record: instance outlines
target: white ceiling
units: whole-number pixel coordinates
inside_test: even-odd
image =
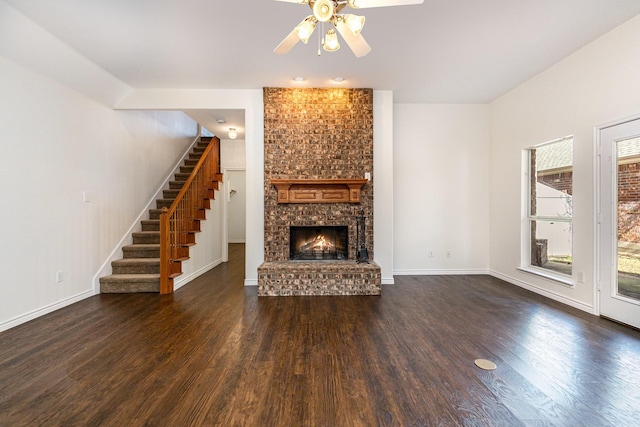
[[[190,109],[188,110],[181,110],[208,130],[221,139],[228,139],[228,134],[229,128],[234,128],[237,132],[237,140],[245,140],[245,111],[240,109],[224,109],[210,110],[200,109],[198,110]]]
[[[614,27],[640,13],[640,0],[427,0],[421,5],[366,9],[356,12],[367,16],[363,33],[373,50],[367,57],[356,59],[346,45],[336,53],[324,53],[318,58],[316,33],[307,46],[299,42],[288,55],[275,55],[272,50],[310,11],[309,6],[267,0],[4,0],[9,4],[133,88],[233,88],[290,87],[294,76],[306,77],[303,87],[328,87],[332,77],[341,76],[347,80],[341,86],[394,90],[394,102],[447,103],[488,103]]]

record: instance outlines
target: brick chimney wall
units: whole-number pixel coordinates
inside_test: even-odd
[[[289,260],[289,225],[347,225],[349,229],[349,259],[355,259],[357,247],[356,234],[356,218],[363,209],[366,219],[366,236],[369,255],[373,260],[373,89],[308,89],[264,88],[265,254],[265,262]],[[321,204],[277,204],[277,189],[270,183],[272,178],[295,179],[314,179],[363,178],[366,171],[371,173],[371,180],[362,189],[360,204],[339,203]]]

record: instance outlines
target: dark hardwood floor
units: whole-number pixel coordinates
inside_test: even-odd
[[[256,297],[256,289],[243,287],[244,245],[232,245],[230,260],[171,295],[99,295],[0,334],[0,426],[432,426],[635,426],[640,425],[640,332],[572,309],[488,276],[399,276],[394,286],[384,286],[382,297]],[[476,358],[491,359],[499,367],[487,372],[473,365]]]

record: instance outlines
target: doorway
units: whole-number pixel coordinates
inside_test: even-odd
[[[600,315],[640,329],[640,118],[599,129],[598,147],[599,159],[598,175],[599,179],[598,192],[598,272]]]
[[[227,201],[227,217],[228,243],[245,243],[246,239],[246,170],[237,168],[226,168],[224,174],[227,181],[228,188]]]

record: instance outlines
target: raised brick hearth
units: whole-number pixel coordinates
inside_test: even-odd
[[[264,88],[265,115],[264,128],[265,148],[265,261],[258,269],[258,295],[263,296],[329,295],[379,295],[381,288],[380,267],[373,262],[373,187],[374,183],[373,158],[373,91],[369,89],[298,89]],[[348,226],[348,260],[296,261],[289,260],[290,250],[289,240],[290,226]],[[363,178],[365,173],[371,173],[371,179],[360,188],[359,200],[347,196],[336,203],[330,200],[318,201],[321,195],[315,194],[313,203],[285,200],[282,185],[279,191],[275,184],[282,180],[355,180]],[[357,242],[357,220],[363,211],[366,224],[366,245],[371,260],[369,264],[356,264]],[[289,194],[306,196],[304,188]],[[325,194],[328,200],[339,193],[333,191],[332,195]],[[313,191],[326,191],[315,187]]]
[[[283,262],[266,262],[259,267],[259,295],[266,296],[341,295],[379,295],[381,288],[381,275],[379,266],[374,263],[370,264],[358,264],[353,261],[322,261],[312,262],[287,261]]]

